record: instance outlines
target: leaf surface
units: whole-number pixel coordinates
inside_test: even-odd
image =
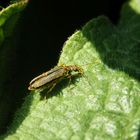
[[[113,25],[106,17],[101,16],[88,22],[81,30],[77,31],[66,41],[59,59],[58,65],[64,64],[69,65],[77,65],[83,69],[84,73],[81,77],[73,77],[71,82],[69,85],[69,79],[64,80],[55,87],[52,92],[46,95],[46,99],[41,99],[43,93],[33,92],[27,97],[21,109],[17,113],[13,124],[9,129],[9,131],[5,137],[5,140],[19,140],[17,139],[26,140],[47,140],[45,139],[53,140],[64,139],[79,140],[83,139],[88,140],[115,140],[130,139],[135,140],[139,139],[140,115],[140,111],[139,107],[140,103],[140,82],[139,84],[140,76],[140,26],[140,3],[136,0],[131,0],[123,6],[120,20],[117,26]]]

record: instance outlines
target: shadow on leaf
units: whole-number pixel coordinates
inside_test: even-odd
[[[122,14],[122,22],[117,27],[111,24],[111,23],[106,17],[102,16],[90,22],[83,28],[82,32],[85,37],[95,46],[97,51],[98,51],[101,58],[104,63],[105,64],[109,66],[110,68],[125,72],[126,73],[132,77],[138,80],[140,80],[140,37],[139,39],[140,33],[140,24],[135,24],[140,22],[140,15],[138,14],[134,11],[132,9],[129,5],[125,5],[124,9],[127,9],[127,12],[132,16],[126,19],[129,21],[125,21],[126,16],[124,18]]]

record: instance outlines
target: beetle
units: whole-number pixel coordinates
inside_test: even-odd
[[[34,90],[43,89],[45,86],[45,88],[49,88],[49,92],[48,90],[49,93],[55,86],[55,85],[63,79],[65,78],[69,78],[73,77],[73,76],[78,74],[79,75],[83,73],[83,69],[78,66],[74,65],[68,65],[70,66],[63,65],[59,65],[61,66],[57,66],[46,72],[36,77],[32,80],[31,81],[29,84],[29,85],[28,89],[30,90]],[[74,74],[72,74],[72,72],[77,72]]]

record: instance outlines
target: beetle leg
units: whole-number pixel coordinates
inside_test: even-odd
[[[69,87],[71,83],[74,84],[72,81],[72,75],[70,75],[67,77],[69,80],[68,85]]]
[[[51,92],[56,85],[58,83],[53,83],[49,90],[48,89],[47,93]]]

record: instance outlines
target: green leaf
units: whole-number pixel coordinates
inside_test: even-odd
[[[46,99],[41,99],[43,93],[33,92],[27,97],[21,109],[16,114],[15,119],[8,132],[3,138],[6,140],[16,140],[20,139],[25,140],[47,140],[45,139],[54,140],[63,139],[79,140],[83,139],[88,140],[122,140],[127,139],[132,140],[136,140],[140,138],[139,130],[140,126],[140,111],[139,107],[140,103],[140,82],[139,84],[140,76],[140,38],[139,40],[140,32],[140,4],[138,0],[132,0],[125,4],[122,10],[120,20],[117,26],[114,26],[106,17],[101,16],[88,22],[81,30],[75,32],[68,40],[65,44],[58,64],[77,65],[83,68],[84,74],[80,77],[73,78],[70,84],[68,78],[57,85],[50,94],[46,95]]]
[[[8,118],[10,117],[10,113],[12,112],[12,108],[13,102],[12,102],[15,97],[17,97],[13,90],[14,81],[13,76],[15,73],[15,67],[16,51],[17,48],[15,46],[13,37],[15,38],[14,34],[15,30],[15,26],[17,25],[17,21],[20,16],[21,11],[24,9],[28,1],[26,0],[20,0],[22,1],[11,3],[7,8],[3,8],[0,12],[0,132],[2,133],[1,131],[7,123]],[[12,97],[10,96],[13,95]]]

